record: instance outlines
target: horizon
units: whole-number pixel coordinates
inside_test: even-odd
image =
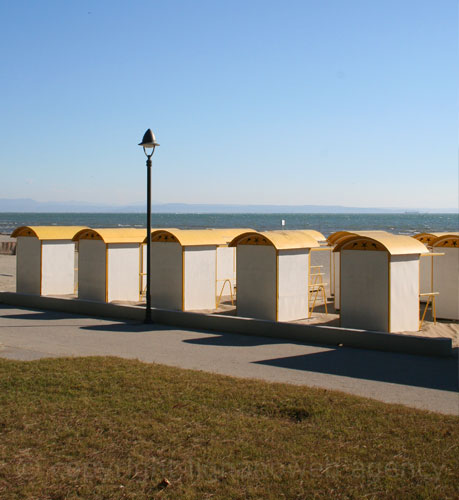
[[[385,212],[354,212],[328,213],[318,212],[314,213],[276,212],[230,212],[226,213],[202,212],[178,212],[164,211],[152,213],[152,226],[158,228],[202,229],[211,228],[252,228],[260,231],[271,230],[314,229],[325,235],[341,230],[382,230],[397,234],[417,234],[423,232],[458,232],[457,213]],[[60,226],[115,227],[119,228],[132,227],[146,229],[146,212],[62,212],[4,213],[0,212],[0,234],[10,234],[17,228],[23,226]]]

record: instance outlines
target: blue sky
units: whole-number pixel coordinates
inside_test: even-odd
[[[153,159],[153,200],[158,202],[272,204],[305,204],[389,207],[455,207],[458,203],[458,92],[457,0],[285,0],[213,0],[47,1],[4,0],[0,5],[1,105],[0,198],[30,197],[42,201],[77,200],[118,204],[141,203],[145,200],[145,160],[138,143],[147,128],[152,128],[160,145]]]

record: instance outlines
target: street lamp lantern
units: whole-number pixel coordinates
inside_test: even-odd
[[[152,163],[151,158],[155,152],[155,148],[160,145],[156,141],[155,136],[149,128],[145,133],[141,142],[138,145],[143,147],[144,152],[147,157],[146,163],[147,169],[147,254],[146,259],[147,263],[146,282],[146,304],[145,323],[152,323],[151,314],[151,266],[151,255],[150,251],[151,247],[151,169]]]
[[[150,130],[152,129],[148,129],[145,133],[142,140],[138,145],[143,147],[146,155],[148,156],[147,150],[149,149],[153,149],[154,150],[150,153],[152,154],[154,153],[155,147],[160,145],[156,142],[156,139],[154,133]]]

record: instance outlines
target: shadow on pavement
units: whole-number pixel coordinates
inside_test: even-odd
[[[438,358],[422,356],[346,348],[289,357],[285,357],[253,362],[259,364],[304,371],[314,372],[389,383],[457,392],[459,391],[458,374],[458,361],[454,358]]]
[[[133,332],[172,329],[164,325],[147,324],[133,321],[131,322],[121,320],[114,323],[110,322],[115,320],[107,318],[100,318],[101,321],[108,322],[103,324],[79,326],[80,330],[116,332]],[[1,318],[18,320],[43,321],[47,321],[69,319],[91,319],[91,317],[68,313],[44,310],[36,310],[32,312],[9,314],[1,314]],[[63,325],[60,323],[52,326],[78,326],[77,324],[73,325]],[[9,309],[9,307],[0,307],[0,309]],[[23,329],[24,325],[17,325]]]
[[[146,324],[142,322],[123,322],[119,322],[106,324],[92,325],[80,326],[80,330],[95,331],[109,332],[116,333],[127,333],[144,332],[162,330],[173,330],[174,328],[166,325],[151,323]]]
[[[213,334],[213,333],[206,337],[182,340],[184,343],[207,346],[238,347],[247,347],[272,344],[297,343],[293,341],[283,339],[262,337],[261,337],[227,333],[221,334]],[[210,332],[202,332],[206,334]]]
[[[69,319],[80,318],[83,316],[75,315],[68,313],[63,313],[51,311],[35,311],[35,312],[16,314],[2,314],[1,317],[9,319],[30,320],[44,320],[42,321],[52,320]]]
[[[106,318],[97,318],[106,323],[103,324],[79,326],[80,330],[117,332],[132,332],[172,329],[163,325],[148,324],[134,321],[129,322],[121,320],[113,323],[114,319]],[[1,314],[1,318],[20,320],[41,321],[45,321],[69,319],[90,319],[94,317],[63,312],[44,310],[33,310],[27,309],[29,312],[10,314]],[[9,306],[0,305],[0,310],[8,310],[13,309]],[[78,325],[68,325],[56,324],[55,326],[74,326],[78,327]],[[17,327],[24,327],[22,324]]]

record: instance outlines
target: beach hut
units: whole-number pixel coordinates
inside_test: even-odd
[[[225,231],[207,229],[197,230],[164,229],[151,232],[151,300],[154,307],[187,311],[192,310],[212,309],[216,308],[217,284],[217,248],[228,246],[228,235]],[[219,275],[233,277],[232,268],[228,261],[232,262],[232,257],[222,253],[220,261],[226,260],[227,273],[222,269]]]
[[[115,300],[124,301],[140,301],[144,268],[144,252],[143,243],[145,239],[146,229],[127,228],[102,228],[100,229],[85,229],[78,232],[73,239],[79,242],[78,275],[78,298],[88,300],[110,302]]]
[[[331,275],[331,294],[334,298],[334,306],[337,311],[340,309],[340,252],[332,252]],[[385,231],[379,230],[355,231],[346,231],[342,230],[331,234],[327,239],[329,246],[333,249],[341,242],[345,239],[356,235],[365,236],[384,234],[390,235],[391,233]]]
[[[433,289],[440,294],[436,299],[436,309],[437,317],[450,320],[459,320],[459,233],[442,234],[431,242],[432,248],[434,252],[442,252],[444,255],[433,261]]]
[[[356,235],[341,239],[334,249],[334,253],[340,252],[340,322],[343,327],[389,332],[414,331],[419,330],[419,265],[420,255],[427,253],[425,245],[409,236],[374,233],[370,236]]]
[[[283,234],[303,234],[313,238],[319,243],[319,247],[311,248],[310,255],[309,282],[311,305],[316,304],[317,298],[320,298],[325,305],[325,310],[327,310],[326,297],[330,295],[330,278],[332,258],[332,247],[328,246],[326,237],[317,230],[309,230],[302,229],[298,230],[283,230]],[[311,307],[311,312],[314,309]]]
[[[314,238],[307,234],[291,231],[268,231],[266,232],[250,232],[237,236],[229,245],[237,247],[237,315],[242,316],[277,321],[286,321],[307,318],[309,314],[309,291],[308,286],[310,249],[319,247],[319,243]]]
[[[420,287],[421,293],[425,293],[420,299],[422,303],[428,301],[429,297],[427,293],[431,293],[434,291],[433,286],[433,258],[434,258],[440,255],[436,252],[432,252],[431,243],[439,237],[448,234],[446,233],[429,233],[424,232],[413,235],[413,238],[424,243],[429,252],[429,253],[422,256],[420,263]]]
[[[17,255],[16,292],[39,295],[65,295],[74,293],[75,283],[75,244],[72,239],[77,232],[84,228],[80,226],[22,226],[15,229],[11,236],[17,238]]]

